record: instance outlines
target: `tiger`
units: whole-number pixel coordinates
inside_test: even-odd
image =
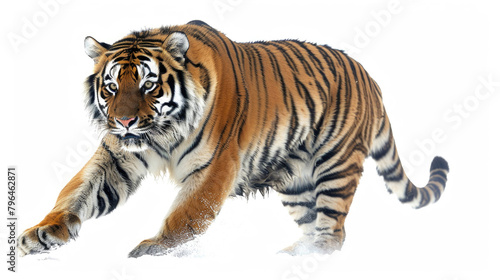
[[[165,255],[206,232],[229,197],[253,195],[275,191],[303,234],[298,240],[280,252],[295,255],[315,253],[328,254],[341,249],[346,236],[344,224],[363,170],[364,159],[370,157],[376,162],[377,172],[384,179],[388,192],[394,194],[402,203],[419,209],[437,201],[445,189],[449,168],[446,160],[436,155],[431,164],[429,182],[423,187],[416,187],[406,175],[399,156],[379,86],[359,63],[342,51],[323,45],[296,40],[284,40],[238,43],[204,22],[196,20],[185,24],[135,31],[112,44],[100,42],[89,36],[84,39],[85,52],[94,62],[94,71],[85,81],[86,106],[95,125],[103,131],[102,139],[94,155],[60,192],[54,207],[39,224],[24,231],[18,238],[18,249],[20,256],[48,252],[76,238],[84,221],[109,214],[128,200],[148,174],[167,174],[178,188],[178,192],[157,234],[139,243],[128,255],[133,258],[149,255]]]

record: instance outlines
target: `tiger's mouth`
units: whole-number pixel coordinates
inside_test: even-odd
[[[124,134],[126,135],[121,136],[121,135],[119,136],[120,140],[124,140],[131,139],[139,139],[142,137],[140,136],[135,134],[129,133]]]
[[[126,135],[117,135],[120,143],[123,149],[130,152],[140,152],[146,150],[148,147],[146,139],[144,135],[140,135],[129,133],[124,134]]]

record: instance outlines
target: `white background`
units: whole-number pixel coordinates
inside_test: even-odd
[[[194,19],[204,20],[236,41],[250,41],[293,38],[310,41],[345,49],[364,66],[381,87],[402,161],[414,183],[421,186],[427,182],[429,165],[434,155],[439,154],[449,161],[450,171],[447,189],[438,204],[417,211],[403,206],[392,196],[388,195],[371,159],[365,162],[365,171],[346,222],[347,238],[342,251],[329,256],[292,257],[275,253],[295,241],[301,234],[273,192],[267,199],[229,199],[216,221],[205,235],[173,256],[126,259],[127,253],[141,241],[155,234],[177,190],[166,178],[148,178],[128,203],[110,215],[84,224],[78,240],[49,254],[26,257],[18,260],[18,274],[7,273],[7,264],[2,260],[0,268],[2,279],[164,279],[185,279],[206,277],[212,279],[438,279],[446,280],[499,279],[498,263],[499,209],[498,157],[500,92],[499,51],[500,22],[493,1],[422,0],[418,1],[260,1],[238,0],[177,1],[75,1],[39,0],[2,2],[0,16],[2,61],[1,74],[1,167],[16,166],[18,170],[18,233],[38,223],[53,206],[57,195],[64,185],[85,163],[95,149],[98,136],[91,125],[83,103],[83,81],[92,71],[93,61],[84,54],[83,40],[88,34],[101,41],[112,43],[134,30],[186,23]],[[6,226],[0,226],[0,259],[6,259],[8,234]],[[6,200],[7,192],[4,186],[3,191],[0,217],[7,217]]]

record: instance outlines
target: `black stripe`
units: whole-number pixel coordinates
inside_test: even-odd
[[[431,177],[430,182],[435,182],[440,184],[444,187],[446,184],[446,179],[439,176],[434,175],[432,176]]]
[[[357,72],[357,64],[355,65],[353,60],[349,58],[347,58],[347,60],[349,64],[353,78],[354,78],[356,87],[356,92],[361,92],[360,88],[359,87],[360,83],[359,82],[359,78]]]
[[[315,227],[316,232],[317,231],[321,231],[330,230],[332,229],[329,227]]]
[[[275,56],[269,48],[261,48],[264,50],[268,57],[272,68],[272,71],[271,71],[275,78],[276,79],[277,79],[277,75],[280,70],[279,69],[279,64]],[[267,78],[264,76],[262,76],[262,78]]]
[[[275,118],[274,118],[272,126],[271,133],[268,133],[266,139],[265,144],[262,150],[261,157],[259,162],[261,167],[265,167],[269,161],[270,149],[274,143],[277,132],[278,122],[279,118],[276,111],[276,113]]]
[[[423,188],[421,190],[420,188],[421,199],[417,208],[420,208],[425,206],[429,204],[430,200],[430,195],[427,189]]]
[[[329,217],[334,219],[337,220],[339,216],[346,216],[347,214],[347,213],[340,211],[339,211],[325,207],[320,207],[322,208],[317,208],[316,211],[318,213],[322,213]]]
[[[283,206],[298,207],[306,207],[310,209],[312,209],[314,208],[316,203],[314,202],[290,202],[282,201]]]
[[[298,87],[299,85],[304,96],[304,98],[306,102],[306,106],[309,111],[310,122],[310,126],[309,126],[311,129],[315,127],[314,126],[316,112],[315,108],[316,106],[311,96],[309,91],[305,85],[301,82],[297,80],[296,79],[296,84],[298,84]]]
[[[382,147],[375,151],[372,150],[371,156],[374,160],[378,161],[379,160],[383,157],[391,150],[393,141],[392,137],[390,137],[384,144]]]
[[[318,159],[315,163],[315,166],[320,166],[324,163],[328,161],[339,152],[339,147],[341,147],[342,142],[344,142],[346,136],[344,136],[339,142],[335,144],[332,148],[322,155]]]
[[[317,213],[312,211],[308,213],[301,218],[295,221],[299,226],[304,224],[308,224],[313,222],[315,221],[317,217]]]
[[[188,99],[189,99],[189,97],[187,93],[187,89],[185,83],[185,76],[184,72],[179,70],[175,70],[175,71],[177,75],[178,82],[180,86],[181,91],[181,95],[185,100]]]
[[[127,59],[127,57],[123,56],[124,57],[119,57],[113,60],[113,63],[117,63],[119,62]],[[110,79],[110,77],[108,74],[106,77],[106,80]]]
[[[159,72],[160,76],[166,73],[167,71],[166,67],[162,64],[164,63],[159,63]]]
[[[150,148],[158,154],[161,158],[165,159],[169,159],[170,154],[164,148],[160,146],[155,142],[151,141],[149,141],[148,144]]]
[[[179,165],[183,158],[193,151],[196,147],[198,147],[201,141],[206,123],[205,123],[200,133],[197,135],[192,143],[189,147],[189,148],[185,150],[183,154],[180,156],[178,162],[177,160],[177,165]]]
[[[265,70],[261,54],[261,48],[253,48],[254,51],[257,57],[258,58],[253,60],[254,66],[253,70],[256,72],[256,78],[258,89],[257,87],[258,103],[258,116],[263,116],[262,123],[262,127],[266,127],[267,123],[267,115],[269,103],[268,101],[269,97],[269,94],[267,86],[266,79],[261,77],[265,77],[264,69]],[[262,95],[260,90],[261,86],[263,88]],[[261,96],[263,96],[265,100],[263,102]],[[252,72],[254,71],[249,71]]]
[[[103,148],[108,152],[111,158],[112,162],[116,169],[118,173],[121,177],[125,183],[127,185],[129,194],[131,193],[131,191],[132,183],[128,173],[123,169],[119,162],[119,161],[114,154],[105,143],[102,143]]]
[[[143,158],[142,154],[136,152],[132,153],[135,155],[137,159],[138,159],[142,162],[146,169],[148,169],[148,164],[144,157]]]
[[[330,98],[329,99],[330,86],[328,80],[326,80],[327,79],[325,75],[325,80],[325,81],[324,81],[327,87],[326,90],[323,87],[317,79],[315,82],[316,87],[317,89],[317,93],[319,93],[319,97],[321,98],[321,101],[324,107],[327,104],[329,104]]]
[[[212,104],[212,106],[209,112],[208,116],[202,126],[199,132],[187,150],[182,154],[177,163],[177,165],[179,165],[182,159],[187,155],[193,151],[200,143],[203,136],[205,132],[206,125],[207,125],[210,119],[213,112],[214,106],[216,104]]]
[[[283,99],[283,102],[287,110],[290,110],[289,105],[288,98],[290,97],[288,94],[286,85],[282,72],[280,68],[280,64],[278,60],[273,52],[266,48],[267,53],[270,59],[273,66],[275,77],[280,83],[280,87]],[[262,76],[262,79],[265,80],[265,76]],[[291,100],[290,103],[292,103]]]
[[[97,74],[93,74],[89,76],[88,76],[86,80],[86,84],[88,88],[87,97],[87,107],[90,107],[94,105],[95,103],[95,91],[94,82],[96,78]]]
[[[405,195],[404,197],[399,199],[399,200],[401,203],[405,203],[413,201],[417,196],[418,195],[418,191],[416,187],[411,183],[408,180],[405,187]]]
[[[445,171],[441,170],[433,170],[432,172],[431,170],[431,174],[430,177],[432,178],[436,177],[437,178],[441,178],[442,181],[444,178],[443,184],[445,184],[447,177],[447,173]]]
[[[104,212],[106,205],[106,204],[103,197],[98,193],[97,194],[97,202],[98,210],[96,218],[99,218]],[[90,188],[92,188],[92,184],[88,183],[90,184]]]
[[[211,84],[211,77],[210,77],[208,69],[200,62],[201,63],[195,63],[192,61],[187,57],[185,59],[185,63],[193,65],[195,67],[200,69],[200,77],[201,85],[205,88],[204,99],[205,101],[208,97],[209,92],[210,94]]]
[[[342,179],[355,174],[359,174],[362,172],[362,168],[358,167],[357,163],[352,163],[344,169],[343,170],[335,171],[335,172],[323,175],[324,173],[318,177],[319,178],[315,181],[317,186],[322,183],[335,180]],[[338,162],[337,161],[336,165],[337,167],[342,163]]]
[[[172,114],[173,111],[178,108],[178,104],[174,102],[170,101],[170,102],[165,103],[160,107],[160,111],[162,114],[163,108],[163,107],[167,106],[171,108],[164,114],[168,116],[168,115]]]
[[[209,166],[210,166],[215,156],[217,149],[218,151],[219,144],[217,144],[211,157],[206,163],[200,166],[192,171],[186,176],[183,178],[181,182],[184,183],[188,178],[197,173],[203,170]]]
[[[402,166],[401,168],[401,163],[399,157],[396,162],[393,165],[386,169],[382,171],[378,171],[379,175],[383,176],[384,180],[387,182],[397,182],[403,180],[404,176],[404,172]]]
[[[429,189],[433,192],[435,199],[435,201],[439,200],[440,196],[441,196],[441,192],[439,187],[436,185],[432,183],[430,183],[425,187]]]
[[[290,148],[291,144],[294,139],[295,133],[299,125],[299,122],[296,110],[295,104],[292,103],[291,105],[292,107],[290,120],[288,128],[287,140],[285,142],[285,146],[283,147]]]
[[[319,48],[315,45],[310,43],[301,42],[297,41],[295,42],[297,43],[307,52],[309,60],[313,62],[314,65],[317,70],[320,70],[319,73],[323,74],[324,70],[325,70],[321,62],[318,58],[311,50],[309,47],[315,47],[315,51],[316,50]]]
[[[186,176],[184,178],[181,182],[183,183],[190,177],[196,173],[197,173],[203,170],[209,166],[211,166],[210,165],[212,161],[213,157],[211,159],[204,164],[195,169]]]
[[[282,190],[275,190],[278,192],[285,195],[300,195],[306,192],[312,191],[315,190],[315,186],[312,184],[306,184],[292,188],[290,187],[286,189]]]
[[[338,127],[340,131],[341,130],[342,130],[344,122],[345,121],[339,121],[341,116],[340,117],[340,112],[336,114],[334,114],[333,119],[331,122],[327,123],[328,129],[329,130],[325,133],[325,137],[323,141],[317,147],[313,154],[316,154],[318,150],[322,148],[325,144],[331,140],[330,138],[333,136],[334,132]],[[345,84],[341,82],[338,82],[337,92],[335,108],[336,110],[340,110],[343,106],[341,106],[342,99],[341,95],[344,90],[343,84]],[[344,111],[344,115],[345,117],[345,113]]]
[[[175,91],[175,80],[173,76],[174,75],[168,75],[167,82],[168,85],[170,89],[170,91],[172,95],[173,96]],[[173,98],[172,96],[172,101],[173,99]]]
[[[345,199],[346,198],[354,195],[354,189],[350,192],[346,193],[345,194],[346,190],[352,189],[356,187],[356,180],[352,180],[344,186],[343,187],[335,188],[324,190],[321,191],[316,194],[316,198],[317,198],[321,195],[325,195],[331,197],[336,197]]]
[[[383,177],[385,182],[398,182],[404,179],[404,173],[402,170],[396,174],[394,174],[390,176],[385,176]]]
[[[117,170],[121,177],[125,182],[128,187],[130,188],[131,186],[131,180],[128,173],[124,170],[118,162],[119,161],[115,160],[115,165]]]
[[[137,58],[141,61],[150,61],[152,60],[148,57],[143,55],[138,55]]]
[[[332,56],[328,55],[324,48],[328,48],[329,50],[329,47],[325,46],[318,46],[318,50],[321,54],[324,60],[327,64],[328,68],[331,72],[334,77],[337,75],[336,70],[336,66],[332,58]],[[327,79],[324,77],[325,82],[328,88],[330,87],[330,85]]]
[[[385,128],[386,122],[386,118],[385,116],[382,120],[382,122],[380,126],[380,128],[375,137],[375,138],[379,138],[384,130]]]
[[[243,72],[243,69],[239,68],[240,72],[237,72],[237,66],[241,66],[240,61],[240,56],[238,51],[242,49],[237,48],[236,44],[231,41],[224,39],[220,33],[214,34],[220,39],[225,48],[226,52],[226,58],[230,61],[232,73],[233,73],[234,91],[236,93],[233,98],[235,98],[233,105],[234,106],[234,115],[235,119],[231,120],[231,124],[228,130],[228,135],[221,134],[221,144],[219,145],[220,149],[219,154],[227,148],[233,136],[237,131],[241,132],[242,123],[244,123],[246,115],[248,108],[248,92],[244,80],[242,81],[239,73]],[[238,64],[235,63],[231,54],[231,51],[228,45],[228,41],[231,46],[235,54]],[[243,104],[243,109],[242,106],[242,93],[245,96]],[[243,90],[240,89],[240,83],[244,84],[243,85]]]
[[[300,62],[302,65],[304,69],[306,74],[311,77],[314,77],[314,72],[307,59],[306,59],[298,48],[299,47],[301,47],[299,41],[294,40],[290,40],[288,41],[280,41],[286,46],[287,46],[290,51],[296,56],[296,60]],[[294,44],[298,44],[299,46],[298,47]]]
[[[106,214],[108,214],[114,210],[117,206],[119,202],[119,196],[114,188],[112,187],[105,181],[103,185],[102,190],[107,197],[109,205],[108,210]]]
[[[40,228],[37,228],[36,230],[36,234],[39,242],[44,248],[44,250],[49,250],[50,248],[50,246],[44,241],[41,239],[45,239],[47,234],[44,230],[41,235],[45,235],[45,237],[43,236],[41,238],[40,233]]]
[[[277,49],[285,59],[286,62],[289,68],[294,72],[298,72],[298,70],[297,66],[295,62],[296,60],[291,57],[290,56],[288,52],[283,46],[278,40],[278,42],[274,41],[270,41],[272,42],[264,42],[263,44],[267,45],[271,45],[277,48]]]
[[[397,170],[399,167],[400,163],[400,159],[398,158],[396,162],[395,162],[390,166],[382,170],[379,170],[377,167],[377,173],[381,176],[385,177],[390,175],[397,171]]]

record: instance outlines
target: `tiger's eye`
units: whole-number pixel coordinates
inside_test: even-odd
[[[110,85],[108,86],[111,91],[114,92],[117,90],[117,85],[113,83],[110,83],[112,84],[108,84]]]
[[[150,81],[146,81],[143,87],[146,89],[150,89],[155,85]]]

